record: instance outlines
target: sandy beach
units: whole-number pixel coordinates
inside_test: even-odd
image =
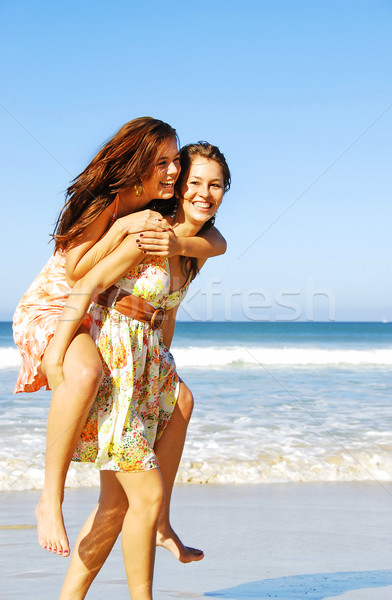
[[[202,562],[188,565],[179,564],[166,550],[158,549],[156,562],[155,599],[160,600],[214,597],[232,599],[322,600],[332,598],[339,600],[390,600],[392,596],[392,485],[371,483],[277,484],[250,486],[177,485],[173,503],[173,524],[187,544],[203,548],[206,556]],[[6,600],[16,598],[23,600],[52,600],[56,598],[67,566],[67,560],[42,551],[37,544],[33,512],[39,493],[35,491],[4,493],[0,501],[1,513],[0,526],[1,599]],[[88,599],[103,600],[113,596],[118,600],[129,599],[122,563],[121,550],[118,542],[108,561],[88,594]],[[75,539],[79,528],[96,501],[97,490],[84,488],[66,490],[65,514],[71,541]]]

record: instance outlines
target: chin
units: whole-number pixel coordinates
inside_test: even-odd
[[[195,225],[196,225],[200,228],[212,217],[206,217],[208,218],[204,218],[194,219],[194,221]]]
[[[213,215],[200,215],[195,218],[195,222],[196,221],[201,224],[207,223],[206,222],[210,219],[211,219]]]

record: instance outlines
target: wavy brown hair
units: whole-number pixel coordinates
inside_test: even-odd
[[[176,183],[176,189],[179,194],[182,184],[188,176],[190,167],[196,157],[202,157],[209,160],[213,160],[218,163],[221,169],[224,185],[224,194],[230,189],[231,181],[231,174],[226,160],[224,154],[220,151],[218,147],[211,144],[205,141],[200,141],[193,144],[188,144],[181,148],[180,153],[181,171],[178,179]],[[196,258],[192,257],[186,257],[180,256],[182,270],[187,279],[193,280],[199,272]],[[203,234],[211,228],[215,222],[215,216],[210,219],[202,226],[197,235]]]
[[[56,249],[67,247],[70,242],[77,241],[84,230],[112,203],[117,193],[138,184],[152,176],[158,151],[163,141],[172,138],[178,139],[175,129],[163,121],[147,117],[141,117],[130,121],[121,127],[111,139],[106,142],[86,168],[72,182],[66,192],[66,202],[60,213],[56,223],[53,235]]]

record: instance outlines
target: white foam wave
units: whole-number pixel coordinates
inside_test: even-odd
[[[177,483],[220,484],[259,484],[300,482],[335,482],[368,481],[392,482],[392,461],[391,454],[386,452],[360,453],[349,455],[330,453],[322,459],[308,455],[294,456],[290,453],[279,454],[272,452],[259,456],[252,460],[217,457],[203,460],[182,460],[177,478]],[[21,458],[2,458],[0,470],[0,491],[6,492],[19,490],[42,489],[43,483],[43,454],[38,461],[28,464]],[[67,478],[66,487],[74,488],[85,487],[96,487],[100,484],[98,470],[91,464],[78,464],[72,463]]]
[[[21,459],[2,459],[0,471],[0,491],[5,492],[11,491],[32,490],[41,490],[44,482],[43,458],[38,462],[27,464]],[[66,487],[70,488],[89,487],[97,487],[99,484],[99,471],[91,464],[86,464],[76,465],[72,463],[69,469],[66,482]]]
[[[14,347],[0,347],[0,369],[13,368],[17,368],[20,366],[21,360],[20,354],[18,349]]]
[[[183,461],[180,466],[177,478],[177,482],[184,483],[215,484],[248,484],[320,482],[336,482],[367,481],[392,482],[392,462],[391,457],[378,454],[365,456],[364,454],[355,458],[338,455],[331,455],[323,461],[313,459],[309,456],[293,457],[289,455],[279,456],[273,455],[261,457],[253,461],[239,460],[223,461],[219,460],[203,461]]]
[[[178,368],[204,368],[208,367],[221,368],[231,366],[240,365],[293,366],[314,367],[333,366],[392,366],[392,348],[358,350],[354,349],[331,349],[295,347],[286,347],[280,348],[259,346],[207,347],[189,346],[191,347],[172,348]]]
[[[172,349],[178,368],[222,368],[232,366],[262,365],[271,366],[297,366],[301,367],[344,366],[392,366],[392,349],[386,348],[360,350],[356,349],[331,349],[295,347],[284,347],[280,348],[263,346],[235,346],[231,347],[223,346],[212,346],[208,347],[196,346],[176,347]],[[19,368],[21,360],[18,348],[13,347],[0,348],[0,369],[13,368]]]

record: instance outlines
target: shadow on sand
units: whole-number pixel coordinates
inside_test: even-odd
[[[307,574],[260,580],[242,584],[234,587],[205,593],[204,597],[212,597],[236,600],[267,600],[274,598],[281,600],[326,600],[353,590],[381,587],[392,585],[392,570],[379,570],[375,571],[340,572]]]

